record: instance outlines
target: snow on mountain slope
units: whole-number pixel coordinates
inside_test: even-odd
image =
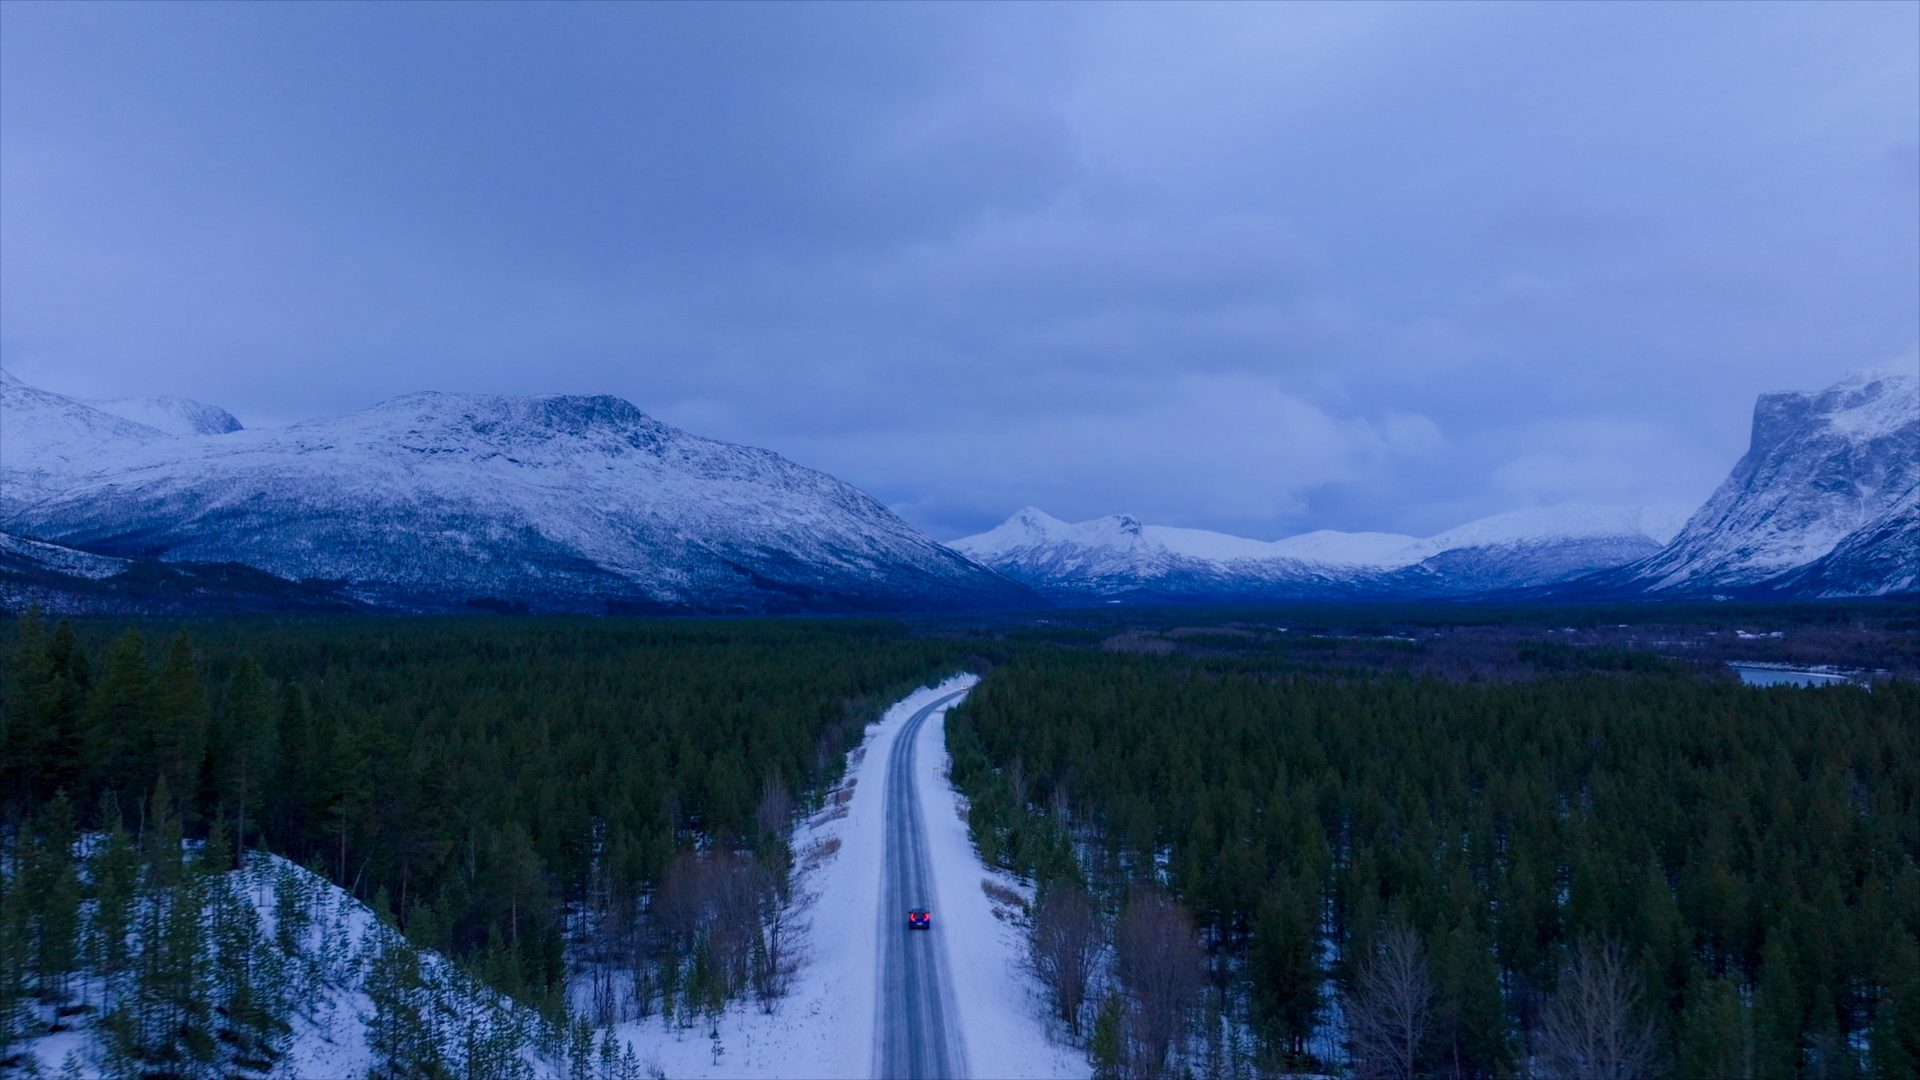
[[[1920,481],[1895,503],[1844,538],[1822,558],[1768,583],[1768,588],[1775,592],[1824,598],[1920,594]]]
[[[104,579],[124,572],[131,564],[129,560],[103,556],[0,532],[0,568],[19,568],[92,580]]]
[[[84,403],[99,410],[137,422],[169,434],[180,435],[218,435],[242,430],[241,422],[225,409],[191,400],[168,396],[93,400]]]
[[[1600,570],[1625,564],[1654,553],[1677,532],[1688,511],[1681,507],[1665,505],[1635,508],[1566,504],[1522,510],[1480,519],[1426,540],[1435,550],[1405,576],[1431,582],[1434,589],[1455,595],[1557,584]]]
[[[954,541],[949,545],[978,558],[998,558],[1018,552],[1063,548],[1112,559],[1127,558],[1142,567],[1157,565],[1169,557],[1216,563],[1286,559],[1329,564],[1378,567],[1405,565],[1404,550],[1420,542],[1409,536],[1381,533],[1346,533],[1324,530],[1275,541],[1264,541],[1204,530],[1143,524],[1130,515],[1117,515],[1070,524],[1029,506],[990,531]]]
[[[1398,593],[1449,594],[1520,587],[1561,580],[1649,555],[1673,534],[1684,512],[1668,507],[1634,509],[1572,504],[1497,515],[1424,539],[1400,534],[1322,530],[1269,542],[1198,530],[1146,525],[1124,515],[1070,525],[1029,507],[988,532],[954,541],[952,546],[987,566],[1046,591],[1065,596],[1114,596],[1139,592],[1193,598],[1350,596]]]
[[[1595,580],[1598,585],[1655,592],[1731,590],[1754,586],[1820,560],[1869,524],[1884,520],[1893,533],[1895,559],[1900,539],[1913,542],[1912,531],[1900,532],[1901,511],[1920,482],[1920,376],[1905,364],[1897,369],[1857,372],[1823,391],[1764,394],[1755,406],[1750,447],[1720,487],[1661,552]],[[1848,596],[1888,592],[1892,583],[1856,578],[1846,586]],[[1841,587],[1835,578],[1825,588]]]
[[[1526,509],[1483,518],[1441,533],[1428,540],[1439,551],[1520,543],[1534,543],[1543,540],[1607,539],[1623,537],[1644,538],[1663,545],[1671,540],[1686,520],[1689,510],[1680,506],[1617,507],[1574,503]]]
[[[339,580],[364,601],[417,609],[454,609],[470,602],[522,605],[532,609],[734,611],[983,607],[1032,602],[1030,593],[933,542],[856,488],[766,451],[700,438],[655,421],[627,402],[613,397],[510,397],[425,393],[393,399],[363,411],[274,430],[245,430],[213,438],[171,437],[14,381],[8,385],[7,428],[13,429],[15,395],[35,410],[20,443],[33,447],[34,482],[15,485],[10,441],[0,527],[111,554],[208,563],[239,562],[285,578]],[[112,444],[92,455],[72,446],[93,428]]]
[[[0,532],[0,612],[19,613],[35,605],[52,615],[188,616],[212,613],[365,610],[365,606],[325,582],[292,582],[240,564],[165,563],[112,557]]]
[[[0,517],[13,508],[57,495],[80,477],[93,475],[131,457],[166,435],[157,429],[31,386],[0,368]]]
[[[1202,530],[1145,525],[1127,514],[1070,524],[1028,507],[988,532],[950,542],[950,546],[986,566],[1044,591],[1067,596],[1109,596],[1141,592],[1168,598],[1197,598],[1249,590],[1305,595],[1337,594],[1367,575],[1407,563],[1402,553],[1415,540],[1390,534],[1319,532],[1272,543]]]

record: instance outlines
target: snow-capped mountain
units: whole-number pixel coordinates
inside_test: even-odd
[[[1749,449],[1715,493],[1695,512],[1672,542],[1655,555],[1595,579],[1596,586],[1650,592],[1735,592],[1760,586],[1771,592],[1799,581],[1812,596],[1879,595],[1912,590],[1914,552],[1920,541],[1914,525],[1920,492],[1920,375],[1905,365],[1899,369],[1857,372],[1824,391],[1766,394],[1756,404]]]
[[[0,517],[14,508],[62,494],[76,478],[94,472],[106,463],[128,459],[151,441],[166,438],[158,429],[96,409],[64,396],[34,388],[0,368]]]
[[[214,438],[170,435],[10,379],[0,389],[0,528],[106,555],[210,564],[236,562],[288,579],[337,581],[362,601],[437,611],[475,603],[545,610],[763,611],[983,607],[1032,602],[1032,594],[928,539],[860,490],[770,452],[692,436],[611,397],[510,397],[425,393],[393,399],[363,411],[274,430],[241,430]]]
[[[1406,575],[1410,578],[1429,577],[1437,591],[1455,594],[1486,592],[1555,584],[1650,555],[1672,539],[1686,518],[1686,508],[1667,504],[1635,508],[1566,504],[1522,510],[1479,519],[1423,541],[1434,550]]]
[[[84,403],[105,412],[149,426],[168,434],[183,435],[218,435],[242,430],[241,422],[225,409],[196,401],[169,396],[90,400]]]
[[[1651,554],[1673,535],[1685,513],[1677,508],[1628,509],[1573,504],[1498,514],[1426,539],[1392,533],[1317,531],[1269,542],[1200,530],[1142,524],[1132,516],[1115,516],[1074,524],[1028,507],[990,531],[954,541],[952,546],[983,564],[1045,592],[1061,597],[1153,597],[1169,599],[1296,598],[1400,594],[1451,595],[1532,586],[1561,581]]]

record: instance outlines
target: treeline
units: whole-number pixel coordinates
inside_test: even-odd
[[[257,848],[315,867],[402,927],[411,941],[458,957],[495,987],[561,1013],[569,960],[618,967],[618,979],[593,971],[598,1022],[661,1008],[709,1004],[752,990],[777,993],[781,962],[776,934],[791,860],[785,841],[792,816],[836,780],[846,751],[889,698],[953,665],[953,649],[876,622],[539,620],[213,620],[163,638],[143,628],[50,626],[31,612],[11,631],[0,688],[0,864],[12,879],[57,799],[77,835],[123,830],[141,844],[162,817],[189,841],[213,839],[226,866]],[[745,935],[733,921],[743,910],[757,916]]]
[[[986,856],[1040,881],[1033,958],[1066,1023],[1107,1075],[1349,1069],[1361,1075],[1913,1076],[1920,1050],[1920,687],[1902,681],[1818,690],[1745,688],[1606,657],[1616,675],[1584,672],[1511,683],[1459,683],[1384,673],[1261,673],[1255,665],[1058,650],[1015,652],[948,719],[955,778],[970,794],[974,835]],[[1547,666],[1581,667],[1554,653]],[[1182,958],[1182,933],[1199,944]]]

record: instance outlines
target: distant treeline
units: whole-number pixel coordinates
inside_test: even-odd
[[[571,935],[600,962],[622,966],[621,992],[644,1000],[602,1003],[602,1012],[628,1013],[771,988],[778,966],[752,919],[785,898],[790,817],[838,778],[845,753],[888,700],[956,666],[954,645],[917,639],[886,623],[866,621],[382,620],[207,620],[178,633],[47,623],[30,613],[7,635],[0,707],[0,840],[28,836],[56,798],[79,832],[121,828],[139,837],[158,813],[190,839],[216,837],[229,849],[261,848],[313,866],[393,918],[415,942],[464,959],[495,986],[558,1011]],[[745,925],[717,925],[730,903],[746,905]]]
[[[1260,658],[1153,657],[1056,648],[1013,650],[948,721],[955,779],[970,793],[973,832],[987,857],[1040,880],[1034,961],[1105,1074],[1234,1071],[1240,1066],[1381,1075],[1679,1075],[1689,1077],[1915,1075],[1920,1053],[1920,686],[1904,681],[1816,690],[1747,688],[1633,654],[1540,649],[1528,658],[1549,675],[1510,683],[1448,681],[1387,672],[1262,670]],[[1203,943],[1184,982],[1166,927],[1183,925]],[[1234,1032],[1251,1031],[1258,1046],[1236,1059]],[[1167,1014],[1193,1025],[1167,1040]]]

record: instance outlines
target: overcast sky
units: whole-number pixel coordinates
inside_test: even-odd
[[[1561,501],[1698,503],[1741,454],[1756,393],[1827,385],[1852,368],[1914,363],[1920,335],[1920,4],[1048,5],[44,5],[0,3],[0,360],[25,380],[82,397],[172,393],[225,405],[253,427],[357,408],[411,390],[615,393],[692,432],[768,447],[858,484],[942,539],[981,529],[1028,503],[1073,520],[1112,512],[1269,538],[1320,527],[1430,533],[1487,513]]]

